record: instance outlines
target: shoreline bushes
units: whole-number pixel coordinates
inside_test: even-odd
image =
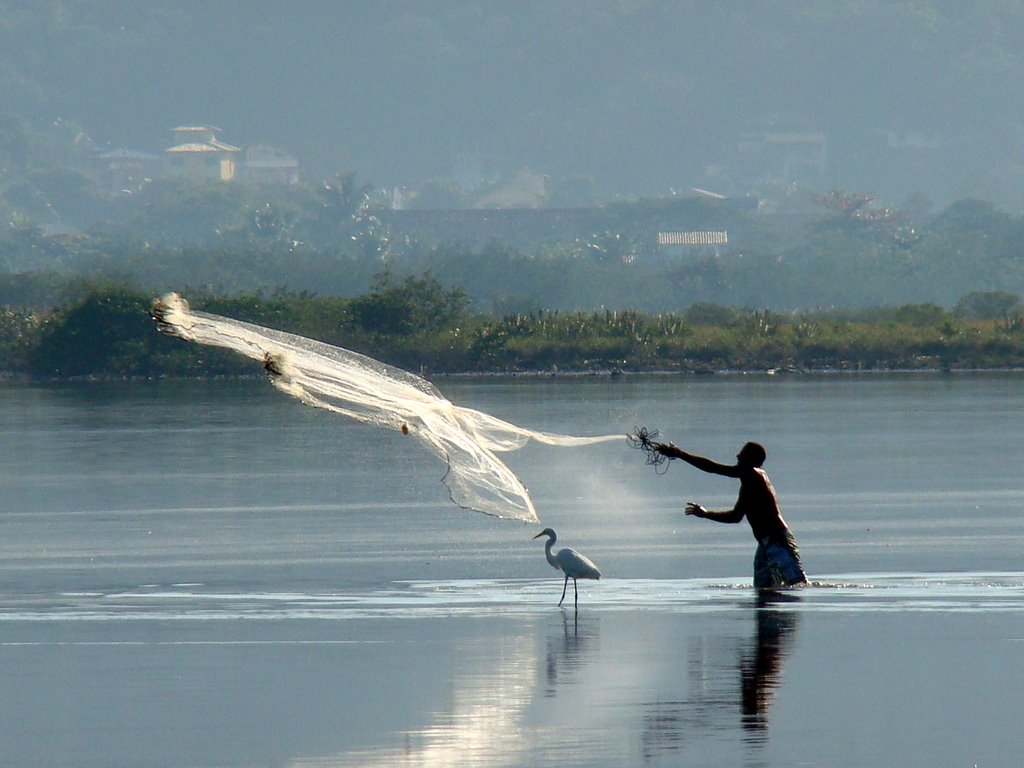
[[[384,275],[370,293],[352,300],[278,291],[267,296],[189,296],[195,308],[313,338],[362,353],[408,370],[438,374],[540,372],[666,372],[883,370],[1007,369],[1024,367],[1024,327],[1017,304],[1000,317],[979,319],[977,308],[986,297],[973,296],[965,303],[976,309],[964,314],[929,304],[842,313],[826,311],[788,313],[701,305],[683,313],[645,314],[631,310],[586,312],[539,311],[494,317],[471,312],[465,292],[445,289],[429,275],[399,279]],[[251,362],[221,350],[203,347],[159,334],[148,312],[154,297],[129,287],[98,286],[67,306],[35,314],[0,306],[0,373],[33,378],[240,376],[257,372]],[[1010,306],[1005,297],[997,297],[1001,308]]]

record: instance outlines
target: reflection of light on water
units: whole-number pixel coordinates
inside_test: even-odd
[[[281,659],[281,673],[269,672],[243,691],[271,691],[324,738],[311,738],[286,721],[268,728],[286,756],[315,754],[292,763],[297,766],[507,766],[523,764],[666,765],[715,754],[714,765],[758,764],[801,738],[805,698],[830,708],[828,726],[807,726],[810,740],[825,750],[844,730],[859,714],[861,701],[843,699],[878,686],[883,702],[908,701],[928,707],[934,698],[919,686],[930,678],[932,632],[912,637],[904,651],[877,657],[872,647],[878,627],[896,632],[914,622],[936,630],[944,652],[984,648],[976,668],[1002,686],[1020,648],[994,644],[1002,638],[1019,644],[1019,612],[1024,603],[1024,573],[818,574],[818,583],[763,606],[744,579],[604,580],[589,586],[579,613],[555,608],[560,585],[548,579],[398,581],[348,592],[218,590],[202,583],[149,584],[107,592],[90,590],[22,594],[0,605],[6,648],[18,645],[282,646],[281,651],[185,655],[159,650],[137,656],[174,671],[182,659],[230,660],[224,675],[251,674],[253,660]],[[337,678],[362,685],[316,692],[319,675],[350,662],[366,672]],[[968,724],[988,724],[1017,696],[1009,681],[991,707]],[[254,725],[229,718],[210,725],[235,739]],[[884,685],[889,676],[911,682],[890,700]],[[352,650],[321,655],[312,645],[354,643]],[[191,698],[174,683],[169,693],[178,707],[191,707]],[[306,670],[312,691],[282,674]],[[148,674],[125,673],[123,678],[149,690]],[[931,732],[924,714],[906,739]],[[854,689],[839,675],[852,659]],[[431,645],[411,651],[422,627]],[[872,677],[880,664],[889,665],[886,679]],[[101,657],[119,665],[119,649]],[[959,665],[943,672],[955,684]],[[93,651],[78,655],[84,669]],[[825,636],[836,648],[815,642]],[[46,627],[45,622],[82,625]],[[982,693],[967,702],[984,702]]]
[[[350,752],[339,755],[297,760],[290,763],[293,768],[308,766],[413,766],[419,768],[447,768],[451,766],[518,766],[531,764],[544,743],[544,732],[528,721],[527,711],[539,691],[539,661],[535,645],[517,636],[507,638],[486,659],[499,658],[498,665],[480,669],[480,662],[460,671],[452,682],[452,701],[445,710],[435,713],[435,722],[421,729],[401,734],[402,746]],[[564,611],[562,631],[549,635],[544,667],[548,685],[546,696],[560,675],[576,670],[582,663],[584,649],[597,635],[596,620],[580,620]]]
[[[465,671],[453,681],[452,701],[449,710],[437,714],[437,722],[418,730],[403,734],[404,744],[396,747],[295,761],[291,766],[409,766],[447,768],[454,765],[526,765],[533,745],[526,737],[524,712],[532,697],[536,681],[535,649],[525,647],[514,637],[499,650],[500,666],[494,669]]]

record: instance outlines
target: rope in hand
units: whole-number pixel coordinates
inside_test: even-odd
[[[656,472],[660,474],[667,471],[669,457],[659,452],[658,448],[660,444],[655,441],[658,436],[658,430],[649,431],[645,426],[634,427],[634,432],[626,436],[627,440],[631,446],[642,451],[646,454],[644,463],[655,467]]]

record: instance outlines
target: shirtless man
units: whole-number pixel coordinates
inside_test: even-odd
[[[758,543],[754,561],[754,587],[759,590],[770,590],[785,586],[801,585],[807,582],[795,538],[781,515],[776,493],[767,475],[761,467],[766,457],[765,449],[758,442],[747,442],[737,455],[736,465],[725,465],[685,451],[670,443],[657,443],[652,446],[657,452],[667,457],[680,459],[705,472],[740,479],[740,491],[733,509],[721,511],[711,511],[696,503],[687,503],[686,514],[723,523],[737,523],[746,518]]]

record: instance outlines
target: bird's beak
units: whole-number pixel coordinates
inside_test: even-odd
[[[534,536],[530,538],[535,539],[536,539],[544,535],[544,534],[545,533],[541,532],[537,534]]]

